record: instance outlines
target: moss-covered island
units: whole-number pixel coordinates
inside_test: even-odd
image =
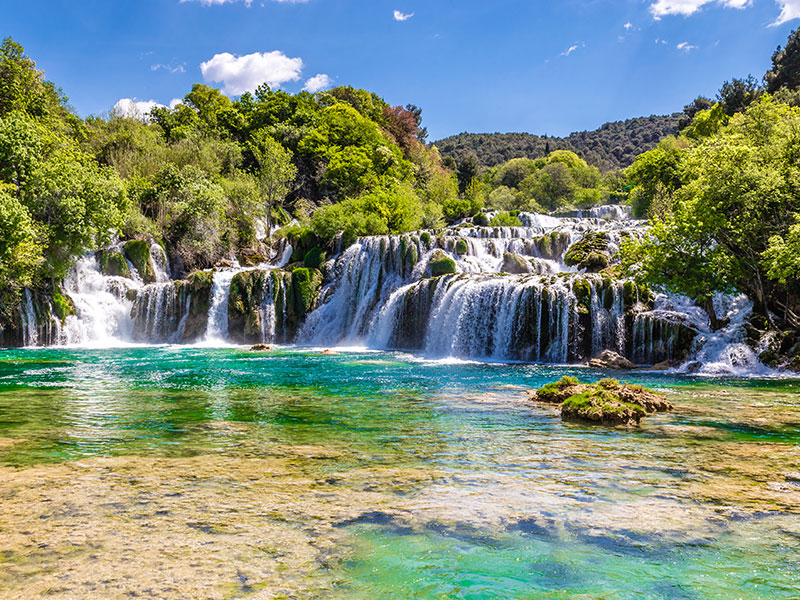
[[[656,392],[638,385],[626,384],[610,378],[600,380],[596,383],[584,384],[574,377],[564,376],[561,380],[546,385],[531,394],[531,399],[535,401],[561,405],[561,415],[563,420],[578,420],[596,422],[609,425],[636,425],[648,413],[670,411],[672,407],[665,394]]]

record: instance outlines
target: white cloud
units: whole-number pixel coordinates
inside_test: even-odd
[[[792,20],[800,18],[800,0],[776,0],[781,7],[781,12],[775,22],[770,25],[777,26]]]
[[[153,108],[165,106],[153,100],[142,101],[134,98],[122,98],[112,108],[112,114],[123,117],[134,118],[149,122],[148,114]]]
[[[181,98],[173,98],[169,103],[169,109],[173,109],[177,106],[184,103],[184,100]]]
[[[306,81],[303,90],[313,93],[329,88],[332,85],[333,81],[327,74],[318,74]]]
[[[697,49],[697,46],[693,45],[691,45],[687,42],[682,42],[678,44],[677,44],[676,48],[679,50],[687,52],[687,53],[692,51],[693,50]]]
[[[571,46],[565,51],[561,53],[561,56],[568,56],[580,47],[578,44]]]
[[[280,51],[276,51],[238,56],[228,53],[217,54],[208,61],[201,63],[200,67],[205,81],[221,82],[223,86],[223,92],[230,95],[239,95],[247,91],[253,92],[260,84],[265,83],[271,87],[278,87],[289,81],[295,81],[299,79],[303,66],[302,58],[289,58]]]
[[[150,66],[152,71],[163,70],[161,69],[168,71],[172,73],[185,73],[185,65],[183,64],[173,66],[169,64],[154,64]]]
[[[394,20],[402,22],[408,20],[413,17],[416,13],[404,13],[398,10],[393,10],[393,16]]]
[[[624,29],[626,30],[630,30],[633,28],[633,24],[629,21],[624,24]]]
[[[705,5],[713,3],[719,4],[726,7],[733,8],[742,9],[752,4],[752,0],[656,0],[650,7],[650,11],[655,19],[668,15],[681,15],[688,16],[693,14]],[[787,0],[791,2],[795,2],[798,0]]]

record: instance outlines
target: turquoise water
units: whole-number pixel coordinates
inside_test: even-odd
[[[291,348],[257,355],[244,350],[158,347],[105,350],[0,350],[0,463],[6,476],[0,503],[7,526],[31,530],[0,543],[0,559],[15,567],[0,577],[0,592],[41,589],[41,595],[71,597],[79,582],[103,597],[122,597],[136,586],[158,597],[198,597],[188,589],[207,571],[174,552],[157,568],[182,569],[183,585],[165,586],[145,570],[111,586],[118,559],[97,549],[74,564],[63,544],[81,528],[94,533],[71,550],[110,546],[128,528],[157,524],[125,542],[133,553],[166,541],[157,535],[196,536],[219,549],[219,581],[204,575],[211,597],[496,598],[800,598],[800,405],[797,381],[708,380],[635,372],[625,379],[668,391],[676,411],[649,417],[637,429],[616,429],[562,422],[554,408],[528,402],[526,391],[569,374],[593,380],[608,374],[581,368],[420,361],[397,353],[351,352],[329,355]],[[146,488],[143,517],[129,518],[128,491],[106,483],[106,472],[125,472]],[[101,511],[84,498],[86,485],[103,487]],[[41,557],[33,547],[42,540],[57,550],[55,557]],[[56,512],[47,506],[63,500],[71,509]],[[196,525],[213,512],[214,525]],[[34,561],[46,568],[25,570]]]

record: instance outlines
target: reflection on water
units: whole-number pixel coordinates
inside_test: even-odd
[[[61,597],[129,598],[133,594],[168,598],[293,597],[391,598],[795,598],[800,584],[800,407],[795,381],[710,381],[635,372],[632,380],[669,391],[677,410],[649,417],[635,431],[561,422],[554,408],[528,403],[525,391],[567,374],[597,378],[603,373],[545,366],[420,363],[400,354],[348,353],[329,355],[289,348],[259,355],[239,350],[164,347],[111,350],[0,350],[0,563],[0,596]]]

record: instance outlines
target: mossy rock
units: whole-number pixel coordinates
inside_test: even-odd
[[[602,233],[590,233],[586,235],[580,240],[571,246],[564,256],[564,261],[567,266],[575,266],[588,272],[598,272],[610,265],[610,255],[608,251],[608,241],[606,235]]]
[[[585,279],[578,279],[573,282],[572,286],[573,292],[577,300],[577,309],[580,314],[589,314],[591,303],[591,284]]]
[[[489,221],[487,217],[484,213],[478,213],[472,217],[472,221],[475,226],[480,227],[486,227],[489,225]]]
[[[429,232],[425,231],[420,234],[420,240],[422,244],[429,248],[431,244],[431,236]]]
[[[319,269],[324,263],[326,259],[326,254],[323,249],[318,246],[316,246],[309,251],[305,256],[303,260],[303,267],[311,269]]]
[[[533,269],[532,269],[531,265],[526,258],[516,254],[505,252],[503,255],[503,262],[501,268],[501,272],[512,274],[524,274],[531,273]]]
[[[155,270],[150,252],[150,247],[145,241],[139,240],[130,240],[123,245],[123,253],[137,271],[142,279],[145,283],[153,283],[156,281]]]
[[[550,404],[561,404],[561,415],[563,420],[580,420],[612,425],[636,425],[647,413],[667,411],[673,409],[665,395],[638,385],[624,384],[614,379],[607,378],[593,384],[582,384],[577,378],[564,376],[560,381],[548,384],[537,390],[530,396],[533,400]]]
[[[105,276],[116,276],[130,278],[131,274],[129,266],[122,253],[115,250],[108,250],[104,249],[97,252],[96,256],[99,264],[100,270]]]
[[[463,239],[459,239],[456,243],[455,248],[456,253],[460,256],[468,254],[469,248],[467,241]]]
[[[434,253],[431,258],[429,264],[432,276],[437,277],[450,274],[454,274],[457,272],[455,261],[440,250]]]
[[[610,425],[626,425],[637,424],[647,413],[642,407],[632,403],[620,402],[612,393],[598,391],[573,395],[562,404],[562,420],[579,420],[595,422]]]
[[[295,312],[298,317],[304,317],[312,308],[318,291],[322,282],[322,274],[317,270],[303,267],[295,269],[292,273],[292,287],[293,291]]]
[[[72,299],[68,295],[62,294],[59,290],[55,290],[52,296],[52,303],[55,314],[63,323],[67,317],[72,316],[76,314],[76,308]]]

